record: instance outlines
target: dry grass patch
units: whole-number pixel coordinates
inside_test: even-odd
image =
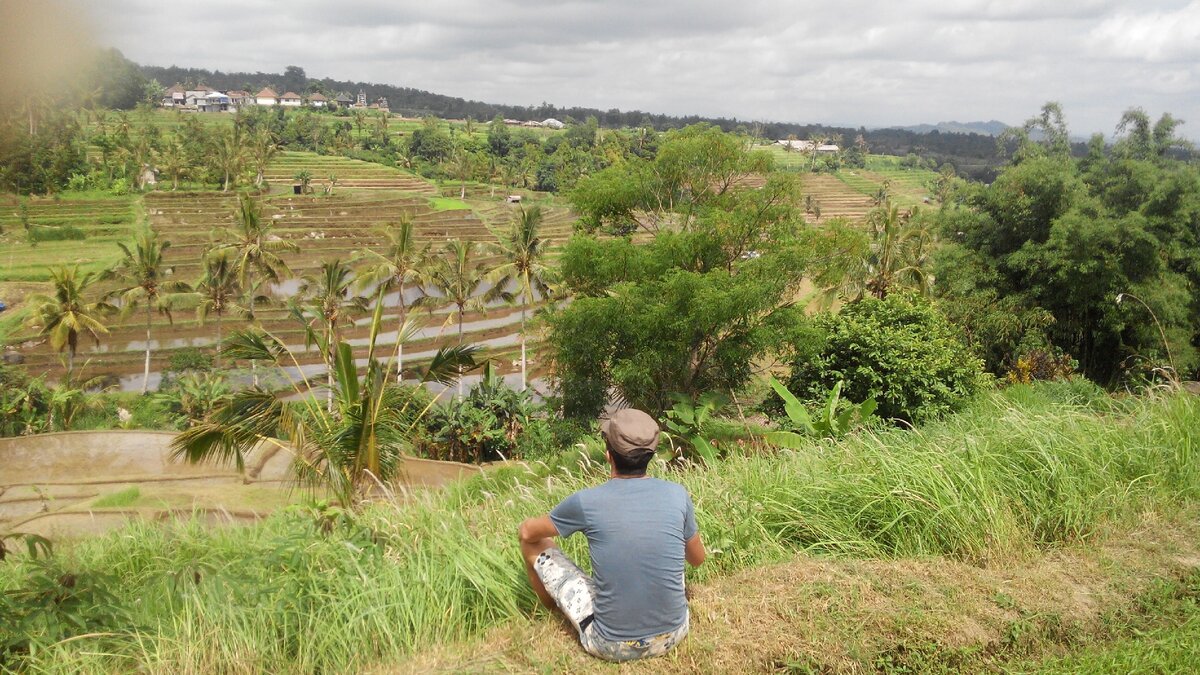
[[[723,672],[850,672],[954,670],[995,671],[1011,658],[1051,656],[1103,635],[1105,614],[1130,608],[1138,595],[1157,579],[1177,579],[1194,572],[1200,564],[1200,529],[1193,514],[1168,520],[1147,512],[1132,529],[1022,560],[982,568],[944,558],[905,559],[896,561],[833,559],[799,556],[787,563],[747,570],[707,584],[692,586],[692,634],[672,655],[651,661],[617,666],[602,664],[583,653],[570,629],[555,615],[538,611],[530,622],[517,621],[490,631],[478,641],[435,648],[399,665],[380,667],[376,672],[583,672],[589,670],[666,673]]]

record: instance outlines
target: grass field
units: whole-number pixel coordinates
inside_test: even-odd
[[[920,664],[970,670],[1015,659],[1051,656],[1104,639],[1104,611],[1135,611],[1154,578],[1184,580],[1200,563],[1195,511],[1200,475],[1195,459],[1200,399],[1190,396],[1113,400],[1092,387],[1071,383],[1014,388],[985,396],[964,412],[916,431],[883,430],[769,455],[725,459],[710,467],[671,472],[692,494],[711,560],[687,577],[695,588],[693,634],[674,655],[636,668],[645,671],[912,670]],[[137,523],[101,538],[63,545],[47,567],[23,559],[0,567],[0,597],[15,599],[70,572],[75,596],[106,599],[80,607],[80,625],[39,644],[26,665],[39,672],[330,671],[571,671],[591,665],[551,616],[529,613],[534,601],[524,581],[513,532],[522,518],[543,512],[571,491],[604,479],[593,443],[544,467],[502,470],[439,493],[379,504],[353,519],[323,510],[289,509],[259,525],[225,528]],[[572,539],[566,552],[580,557],[581,543]]]

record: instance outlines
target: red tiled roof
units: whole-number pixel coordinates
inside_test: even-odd
[[[328,99],[318,92],[316,92],[309,96],[310,101],[327,101]]]
[[[279,98],[283,99],[298,99],[301,97],[297,94],[289,91],[284,94]]]
[[[278,94],[274,90],[269,87],[264,87],[255,97],[264,98],[278,98]]]

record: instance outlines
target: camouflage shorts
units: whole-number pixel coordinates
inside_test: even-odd
[[[593,580],[586,574],[557,547],[552,547],[541,553],[535,561],[534,568],[547,590],[565,616],[579,632],[581,645],[590,654],[609,661],[625,661],[662,655],[681,641],[688,634],[689,622],[686,618],[680,627],[672,631],[639,640],[625,641],[611,641],[597,635],[593,623],[595,588]]]

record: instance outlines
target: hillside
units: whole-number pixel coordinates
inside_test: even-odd
[[[816,135],[831,137],[840,136],[847,145],[861,134],[875,153],[903,156],[912,153],[931,158],[937,166],[950,161],[960,173],[979,179],[990,179],[1001,162],[995,141],[991,135],[971,130],[964,133],[947,134],[935,129],[917,131],[907,128],[880,128],[872,129],[791,122],[708,117],[695,115],[675,116],[637,110],[626,111],[575,106],[557,106],[546,103],[527,106],[470,100],[393,84],[309,77],[301,66],[288,66],[283,73],[245,72],[223,72],[191,67],[138,65],[143,78],[155,80],[165,88],[177,83],[204,83],[220,90],[241,89],[253,92],[269,86],[281,93],[289,90],[301,93],[319,91],[328,96],[343,92],[353,94],[363,90],[369,101],[385,96],[392,111],[409,116],[431,115],[447,119],[463,119],[469,116],[477,120],[489,120],[498,115],[505,118],[540,121],[551,117],[567,121],[582,121],[592,116],[605,128],[650,126],[660,131],[705,122],[729,131],[743,129],[769,139],[783,139],[792,135],[806,139]]]

